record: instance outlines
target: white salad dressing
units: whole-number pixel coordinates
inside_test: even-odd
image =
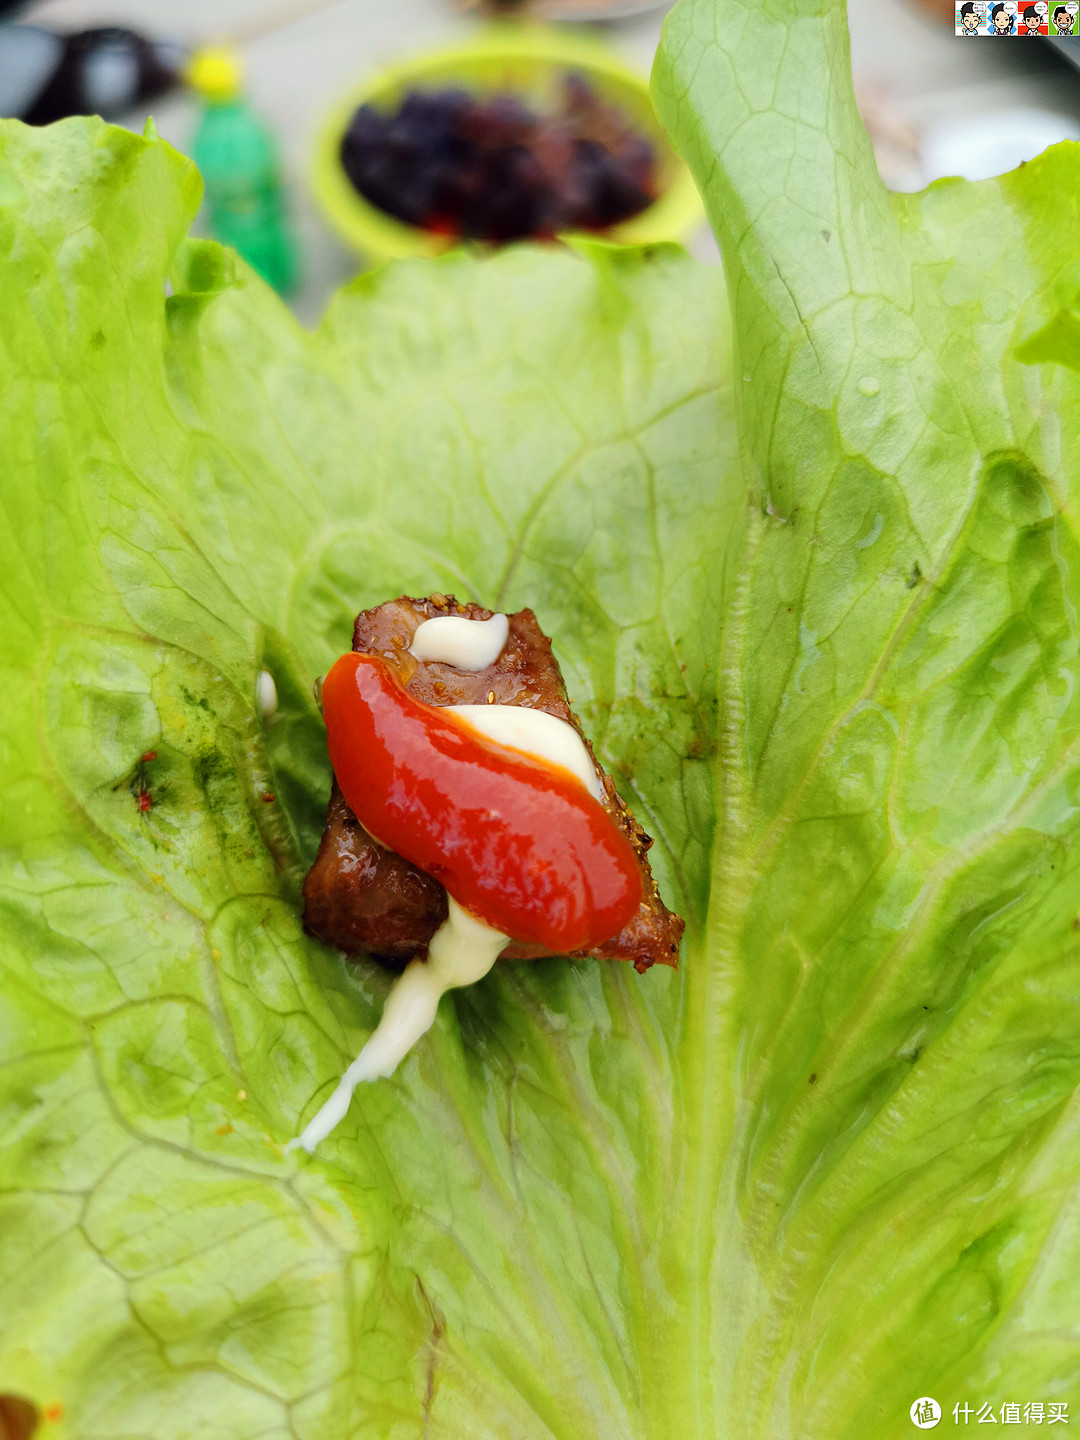
[[[464,911],[453,898],[448,896],[449,916],[431,939],[427,960],[413,959],[392,988],[378,1025],[354,1062],[349,1066],[335,1090],[296,1140],[291,1141],[285,1150],[303,1147],[309,1154],[345,1118],[356,1084],[389,1076],[415,1043],[433,1024],[441,996],[449,989],[474,983],[488,972],[509,939]]]
[[[256,678],[256,700],[261,716],[265,719],[274,715],[278,707],[278,696],[275,682],[271,673],[265,669],[261,669]]]
[[[603,786],[586,746],[575,728],[567,722],[544,711],[519,706],[490,704],[486,705],[457,705],[449,707],[454,715],[461,717],[482,734],[499,743],[565,768],[588,789],[596,800],[603,800]]]
[[[440,616],[423,621],[414,633],[410,653],[418,660],[443,662],[465,671],[480,671],[493,664],[500,655],[508,637],[508,617],[502,613],[495,613],[488,620],[478,621],[456,616]]]
[[[300,1135],[286,1146],[286,1152],[301,1147],[309,1153],[345,1118],[356,1084],[389,1076],[420,1037],[433,1025],[440,997],[449,989],[473,983],[489,972],[509,938],[469,914],[448,893],[448,917],[432,938],[426,960],[413,959],[392,988],[378,1025],[334,1091]],[[569,770],[598,801],[604,793],[596,769],[580,736],[571,724],[539,710],[492,704],[448,707],[488,738]],[[486,621],[472,621],[459,617],[441,617],[421,623],[415,634],[411,652],[419,659],[443,661],[461,669],[480,670],[495,662],[509,634],[507,616],[497,615]],[[493,636],[501,632],[498,648],[493,650]],[[419,650],[416,642],[427,631]]]

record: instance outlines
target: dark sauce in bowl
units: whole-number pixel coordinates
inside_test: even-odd
[[[614,106],[600,98],[585,78],[567,75],[560,109],[553,113],[537,113],[512,94],[476,95],[462,89],[410,90],[391,111],[364,104],[355,113],[340,145],[344,173],[365,200],[404,223],[437,233],[498,244],[525,238],[549,238],[568,230],[604,230],[641,212],[655,200],[658,186],[656,156],[652,145]]]

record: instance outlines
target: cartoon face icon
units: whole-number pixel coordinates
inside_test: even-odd
[[[1012,18],[1003,4],[999,3],[992,10],[992,21],[995,32],[1000,35],[1008,34],[1012,27]]]
[[[1039,34],[1040,17],[1034,5],[1029,5],[1024,9],[1023,16],[1023,22],[1027,35],[1035,35]]]
[[[967,0],[961,7],[961,21],[964,31],[968,34],[974,34],[979,27],[979,17],[976,13],[972,0]]]
[[[1057,34],[1061,35],[1070,33],[1071,29],[1071,17],[1064,5],[1057,6],[1053,13],[1053,18],[1054,24]]]

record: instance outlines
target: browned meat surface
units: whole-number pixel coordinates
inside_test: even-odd
[[[447,913],[445,892],[437,882],[376,842],[355,819],[335,781],[320,850],[304,884],[305,926],[313,934],[351,955],[363,951],[393,960],[422,954]],[[459,604],[452,598],[437,595],[427,599],[400,598],[359,614],[355,625],[353,650],[392,658],[415,698],[433,705],[499,703],[539,708],[574,725],[592,754],[592,748],[570,708],[558,665],[531,609],[509,616],[509,638],[496,662],[485,670],[467,673],[440,662],[418,662],[407,653],[417,626],[426,619],[451,613],[482,621],[493,613],[475,603]],[[593,952],[599,958],[630,960],[641,971],[658,962],[675,966],[684,922],[663,905],[645,854],[653,843],[622,802],[609,776],[601,771],[608,809],[633,846],[642,871],[642,900],[637,914],[619,934]],[[509,943],[502,958],[536,958],[545,952],[535,946]]]
[[[353,815],[335,779],[333,784],[327,821],[318,856],[304,883],[306,929],[348,953],[367,952],[394,959],[409,959],[423,949],[447,915],[446,892],[438,882],[374,840]]]

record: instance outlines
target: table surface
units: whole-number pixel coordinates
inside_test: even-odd
[[[235,38],[246,62],[250,98],[275,129],[281,143],[292,217],[302,251],[303,280],[292,302],[302,321],[314,324],[334,289],[356,271],[358,259],[331,234],[312,203],[306,179],[315,132],[325,108],[338,94],[386,62],[469,35],[479,22],[455,9],[450,0],[187,0],[183,6],[162,5],[159,0],[39,0],[20,13],[19,21],[72,29],[107,23],[126,24],[156,38],[172,38],[191,43]],[[883,133],[885,150],[896,139],[902,152],[908,136],[951,116],[991,114],[1020,106],[1041,109],[1080,123],[1080,73],[1061,60],[1050,43],[966,44],[952,33],[950,0],[938,0],[945,22],[903,0],[849,0],[853,72],[876,142]],[[646,73],[658,43],[663,9],[604,28],[612,46]],[[160,134],[183,150],[189,144],[197,112],[191,97],[179,93],[151,106]],[[704,260],[716,259],[711,237],[704,230],[689,247]],[[126,122],[141,125],[142,116],[131,115]],[[879,149],[884,174],[889,157]]]

